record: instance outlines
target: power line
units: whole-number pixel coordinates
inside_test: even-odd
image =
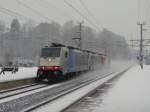
[[[16,0],[18,3],[19,4],[23,6],[28,9],[33,10],[31,11],[35,13],[39,16],[40,15],[42,17],[46,20],[52,22],[50,21],[54,21],[52,19],[48,17],[43,15],[43,14],[36,10],[32,8],[20,0]]]
[[[19,17],[21,19],[28,20],[26,21],[31,20],[35,22],[35,23],[39,23],[39,22],[28,17],[24,16],[24,15],[17,12],[11,10],[3,7],[0,5],[0,12],[1,12],[10,16],[11,18],[12,16],[16,18]]]
[[[17,17],[17,16],[24,19],[28,20],[30,19],[25,16],[21,14],[14,11],[8,9],[1,6],[0,7],[2,13],[6,13],[11,16]]]
[[[55,9],[60,11],[61,16],[63,16],[63,18],[65,14],[66,15],[71,19],[74,19],[70,16],[72,15],[70,15],[61,9],[60,9],[53,4],[49,2],[51,1],[43,0],[39,0],[37,1],[42,1],[43,2],[44,1],[46,3],[45,6],[46,4],[49,9],[49,5],[50,5],[55,8]]]
[[[0,8],[0,12],[2,12],[2,13],[10,16],[14,16],[16,19],[17,16],[11,13],[6,11],[6,10],[1,9],[1,6]]]
[[[75,10],[76,14],[77,13],[82,17],[90,24],[96,28],[99,29],[95,24],[92,24],[94,23],[90,20],[77,9],[70,3],[66,0],[63,1],[70,7]]]
[[[91,12],[82,0],[79,0],[81,4],[87,12],[89,15],[89,16],[93,18],[97,25],[98,24],[103,30],[103,26],[101,25],[100,24],[97,20],[93,13]]]

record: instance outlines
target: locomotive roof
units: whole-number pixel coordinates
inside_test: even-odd
[[[105,56],[107,55],[101,52],[96,52],[89,50],[83,50],[83,51],[95,54],[101,55],[105,55]]]
[[[106,56],[107,55],[101,52],[99,52],[88,50],[80,50],[79,48],[72,46],[67,46],[63,44],[59,43],[52,42],[50,46],[44,46],[44,48],[48,47],[46,48],[55,47],[66,47],[70,49],[73,49],[78,50],[82,52],[86,52],[95,54],[102,55]]]
[[[58,43],[51,43],[51,47],[67,47],[65,45]]]

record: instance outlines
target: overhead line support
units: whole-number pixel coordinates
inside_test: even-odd
[[[140,49],[139,54],[139,58],[141,69],[143,69],[143,25],[145,25],[145,23],[138,23],[139,24],[136,24],[140,26],[140,47],[139,45]]]

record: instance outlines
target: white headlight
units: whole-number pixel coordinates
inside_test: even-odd
[[[49,57],[49,61],[52,61],[51,57],[50,59]]]

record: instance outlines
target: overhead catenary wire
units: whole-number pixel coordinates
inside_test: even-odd
[[[3,7],[0,5],[0,11],[3,13],[7,13],[7,15],[12,16],[16,17],[15,18],[19,17],[26,20],[29,20],[29,18],[17,12],[11,10]]]
[[[1,14],[1,18],[0,22],[2,20],[3,23],[9,25],[10,25],[9,20],[10,19],[6,20],[5,17],[4,19],[2,15],[6,15],[10,17],[11,19],[13,15],[14,18],[17,18],[17,16],[4,10],[0,9],[0,14],[1,12],[0,16]]]
[[[96,23],[97,24],[98,24],[99,29],[101,27],[103,30],[103,26],[99,23],[94,15],[88,8],[82,0],[79,0],[84,9],[85,9],[89,16],[93,18],[93,19]]]
[[[43,1],[47,4],[44,4],[49,8],[51,6],[55,8],[57,10],[59,10],[59,14],[63,17],[64,17],[64,15],[69,17],[69,18],[73,20],[74,18],[69,14],[65,11],[61,9],[60,9],[51,2],[46,0],[38,0],[39,1],[43,2]]]
[[[17,12],[4,7],[0,5],[0,12],[2,12],[2,13],[10,16],[10,17],[14,16],[12,17],[16,18],[25,19],[23,20],[27,21],[31,20],[34,21],[34,23],[38,24],[40,22],[35,20],[34,20],[31,18]]]
[[[20,0],[16,0],[18,3],[19,4],[28,9],[29,9],[37,15],[39,16],[40,14],[40,18],[41,17],[50,22],[53,21],[52,19],[44,15],[40,12],[36,10],[33,8],[32,8]]]
[[[9,15],[11,18],[12,16],[16,18],[18,17],[16,15],[5,10],[1,9],[1,6],[0,8],[0,12],[4,14]]]
[[[66,0],[63,1],[70,7],[83,18],[90,24],[96,28],[97,29],[98,29],[100,28],[96,26],[98,25],[96,25],[84,15],[76,8],[70,3]]]

